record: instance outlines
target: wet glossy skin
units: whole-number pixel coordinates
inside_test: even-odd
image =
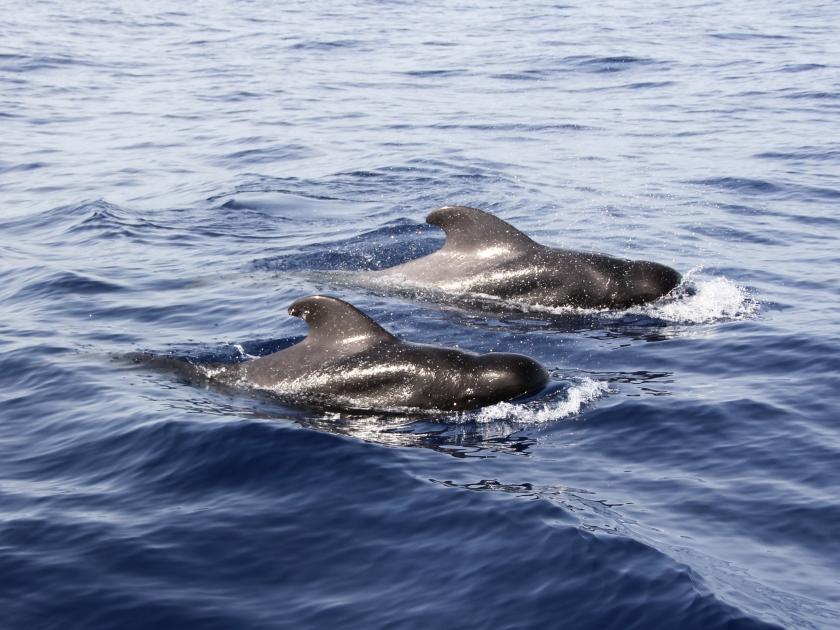
[[[537,391],[548,382],[548,374],[541,364],[527,356],[507,353],[479,354],[464,350],[404,342],[393,336],[360,311],[339,299],[323,296],[313,296],[297,300],[288,311],[308,322],[311,332],[304,341],[292,347],[262,358],[234,366],[219,366],[218,379],[284,395],[315,399],[342,407],[356,409],[388,409],[407,408],[437,410],[466,410],[493,404]]]
[[[428,223],[442,227],[446,231],[447,241],[442,249],[430,255],[386,270],[369,273],[375,276],[401,276],[414,283],[431,285],[444,291],[458,293],[480,293],[527,304],[552,307],[571,306],[586,308],[624,308],[654,300],[665,295],[681,283],[681,275],[669,267],[653,262],[624,260],[605,255],[552,248],[538,244],[502,220],[476,209],[462,206],[448,206],[433,211],[427,218]]]

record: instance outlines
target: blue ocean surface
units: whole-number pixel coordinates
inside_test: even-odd
[[[0,625],[3,629],[208,628],[471,628],[680,629],[840,628],[840,4],[833,2],[472,2],[389,1],[313,2],[4,1],[0,18]],[[306,324],[285,312],[292,300],[318,292],[346,299],[405,340],[531,355],[550,369],[554,391],[538,398],[443,416],[364,415],[289,406],[264,396],[213,386],[130,359],[140,353],[194,361],[239,361],[287,347],[306,336]],[[454,296],[443,300],[344,281],[349,272],[386,268],[435,251],[445,242],[442,231],[423,222],[427,212],[446,204],[470,205],[494,213],[545,245],[662,262],[687,275],[683,297],[623,311],[493,310]]]

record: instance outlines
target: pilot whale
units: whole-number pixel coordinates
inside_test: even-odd
[[[681,283],[681,275],[670,267],[654,262],[626,260],[602,254],[572,251],[540,245],[502,219],[477,209],[464,206],[445,206],[432,211],[426,218],[427,223],[441,227],[447,238],[443,248],[427,256],[387,269],[362,273],[364,277],[400,279],[415,284],[430,286],[451,293],[466,293],[490,295],[507,301],[547,307],[575,307],[593,309],[620,309],[652,301],[667,294]]]
[[[264,357],[237,364],[210,364],[205,371],[211,378],[227,384],[247,387],[322,405],[353,410],[427,410],[442,411],[469,410],[536,393],[549,382],[548,372],[540,363],[527,356],[509,353],[480,354],[467,350],[402,341],[384,329],[371,318],[350,304],[334,297],[318,295],[297,299],[288,309],[289,314],[303,319],[309,327],[308,336],[298,344]]]

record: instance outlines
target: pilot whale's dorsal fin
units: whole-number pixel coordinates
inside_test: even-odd
[[[397,341],[397,339],[364,313],[348,303],[336,298],[328,296],[317,295],[301,298],[292,303],[288,310],[290,315],[303,319],[309,327],[309,333],[306,340],[309,344],[339,348],[347,348],[351,346],[357,349],[384,341]]]
[[[432,211],[426,218],[427,223],[441,227],[445,232],[447,240],[443,250],[455,252],[477,252],[483,250],[499,249],[510,252],[527,251],[540,246],[524,234],[498,217],[474,208],[463,206],[445,206]]]

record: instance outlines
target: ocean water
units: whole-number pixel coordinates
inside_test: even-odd
[[[0,628],[839,628],[840,619],[840,4],[828,2],[385,2],[7,2],[0,20]],[[278,350],[305,337],[306,325],[285,313],[292,300],[317,292],[346,298],[403,339],[474,349],[525,352],[551,369],[554,391],[533,400],[436,417],[363,416],[288,407],[270,399],[215,387],[126,358],[139,351],[193,360],[240,360]],[[354,272],[396,265],[440,248],[444,234],[422,221],[429,211],[444,204],[472,205],[497,214],[543,244],[663,262],[686,274],[690,293],[622,312],[541,310],[350,282]]]

